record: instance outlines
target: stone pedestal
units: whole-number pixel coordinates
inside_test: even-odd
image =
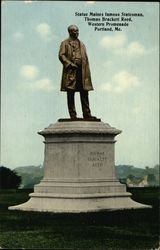
[[[64,121],[53,124],[38,133],[45,137],[44,177],[40,184],[34,186],[34,193],[30,193],[30,200],[23,204],[16,206],[8,207],[11,209],[33,211],[64,212],[84,212],[119,209],[136,208],[148,207],[130,199],[131,194],[126,191],[126,186],[118,182],[115,175],[115,136],[121,133],[121,131],[109,125],[99,121]]]

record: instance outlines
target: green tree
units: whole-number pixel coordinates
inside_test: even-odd
[[[155,185],[156,183],[156,179],[154,174],[148,174],[147,180],[149,185]]]
[[[15,189],[15,188],[17,189],[21,183],[21,177],[16,174],[15,172],[10,169],[3,166],[1,166],[0,169],[0,189]]]
[[[131,174],[126,177],[132,181],[135,179],[135,176]]]

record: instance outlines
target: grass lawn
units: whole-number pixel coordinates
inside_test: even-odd
[[[22,203],[29,199],[28,194],[32,192],[32,190],[16,190],[0,191],[0,248],[15,248],[56,249],[87,249],[98,250],[105,249],[109,250],[114,249],[121,250],[119,249],[130,250],[135,249],[139,250],[143,249],[146,250],[158,248],[159,227],[158,198],[158,188],[150,188],[140,189],[132,188],[127,191],[132,192],[134,200],[154,205],[152,209],[127,210],[108,212],[70,214],[59,214],[35,212],[13,211],[8,211],[8,206]]]

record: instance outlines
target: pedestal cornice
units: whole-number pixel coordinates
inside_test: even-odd
[[[101,134],[106,135],[110,135],[115,136],[121,133],[122,131],[113,127],[111,127],[108,123],[88,121],[73,121],[69,122],[58,122],[54,124],[50,124],[48,127],[43,130],[42,130],[37,133],[43,136],[49,135],[64,134],[90,134],[99,135]]]

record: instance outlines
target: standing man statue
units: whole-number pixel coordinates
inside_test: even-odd
[[[93,90],[88,60],[85,47],[83,43],[78,39],[79,31],[77,26],[75,25],[71,25],[68,27],[69,37],[69,38],[63,41],[61,44],[59,52],[59,58],[63,65],[63,69],[61,85],[61,91],[66,91],[67,93],[67,97],[68,109],[71,119],[75,120],[77,117],[75,106],[74,97],[76,91],[80,92],[80,96],[81,100],[83,115],[84,119],[89,119],[93,120],[97,118],[93,116],[91,116],[91,112],[89,106],[88,91]]]

